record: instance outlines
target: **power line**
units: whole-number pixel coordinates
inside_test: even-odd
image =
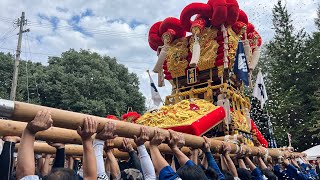
[[[1,41],[3,41],[0,43],[0,47],[1,47],[5,44],[6,40],[16,35],[15,33],[9,36],[10,33],[14,32],[17,28],[18,27],[13,27],[13,28],[10,32],[10,28],[9,31],[5,32],[7,33],[4,33],[0,40]]]
[[[54,27],[52,24],[43,23],[39,24],[39,23],[28,22],[29,25],[32,26],[37,27],[54,29],[58,30],[75,31],[74,29],[77,28],[81,28],[83,32],[77,31],[78,32],[82,33],[86,33],[94,35],[103,35],[114,36],[132,38],[146,38],[148,37],[147,34],[138,33],[128,32],[118,32],[109,30],[105,30],[93,29],[77,26],[78,27],[68,26],[64,26],[62,25]],[[12,22],[6,19],[1,19],[0,17],[0,21],[10,23]]]
[[[125,57],[112,57],[108,56],[111,58],[116,58],[116,61],[120,63],[130,63],[145,64],[150,64],[154,62],[149,61],[151,62],[140,62],[135,60],[137,59],[121,60],[118,59],[128,59]],[[61,55],[51,54],[45,53],[35,52],[31,52],[30,50],[28,51],[21,51],[24,53],[28,53],[38,55],[49,56],[53,56],[58,57]],[[16,49],[8,48],[0,48],[1,49],[13,51]]]

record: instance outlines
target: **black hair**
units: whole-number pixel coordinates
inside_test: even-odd
[[[250,173],[247,169],[241,168],[237,168],[238,177],[242,180],[250,180],[251,178],[251,174]]]
[[[234,180],[234,176],[228,171],[227,170],[223,170],[221,171],[225,177],[225,180]]]
[[[219,176],[218,178],[218,174],[213,168],[209,167],[205,170],[204,170],[206,177],[211,180],[218,180]]]
[[[67,168],[53,168],[51,172],[45,179],[50,180],[77,180],[78,178],[77,174],[71,169]]]
[[[207,180],[206,174],[204,172],[199,166],[188,166],[184,165],[178,169],[176,173],[178,174],[181,179],[186,180]]]
[[[264,175],[269,179],[267,180],[278,180],[278,178],[271,170],[267,169],[263,169],[261,170]]]

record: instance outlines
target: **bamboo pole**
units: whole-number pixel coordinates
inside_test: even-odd
[[[56,152],[56,148],[52,147],[49,145],[45,143],[35,142],[34,145],[34,152],[37,154],[55,154]],[[65,154],[68,156],[83,156],[83,147],[80,145],[65,145]],[[128,153],[119,151],[120,150],[115,149],[114,148],[113,153],[116,158],[121,158],[125,159],[129,158],[129,157]],[[20,145],[18,142],[15,147],[15,151],[17,152]]]
[[[29,122],[34,118],[38,111],[45,109],[50,109],[52,117],[54,126],[59,127],[76,130],[80,125],[82,125],[84,117],[89,115],[69,111],[52,108],[36,105],[15,101],[11,101],[0,99],[0,116],[5,115],[13,119],[21,121]],[[121,121],[117,121],[105,118],[95,116],[91,116],[98,122],[98,130],[101,130],[106,122],[111,121],[116,122],[116,129],[115,133],[122,137],[132,138],[135,134],[137,137],[140,133],[140,128],[142,125],[135,124]],[[185,145],[189,147],[196,148],[201,148],[204,141],[202,137],[200,137],[188,134],[182,133],[185,139]],[[211,148],[216,152],[221,152],[223,144],[223,142],[221,141],[211,139]],[[273,157],[278,157],[282,155],[281,151],[269,149],[269,155]],[[239,151],[239,147],[235,144],[231,144],[231,153],[236,153]],[[257,155],[259,151],[257,147],[250,147],[252,155]],[[152,138],[154,134],[154,127],[145,126],[150,132],[150,138]],[[167,130],[161,129],[162,133],[169,138],[169,133]]]

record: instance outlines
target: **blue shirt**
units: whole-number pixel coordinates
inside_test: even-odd
[[[181,179],[178,175],[171,167],[172,166],[167,166],[162,169],[161,170],[159,174],[159,180],[176,180]],[[195,164],[190,160],[188,160],[185,164],[185,166],[195,166]]]
[[[212,152],[205,152],[206,158],[207,158],[208,166],[209,167],[213,168],[218,174],[219,178],[219,180],[225,180],[225,178],[223,174],[220,170],[219,167],[215,161],[211,153]]]
[[[263,180],[263,175],[261,171],[257,166],[251,173],[251,174],[253,178],[253,180]]]

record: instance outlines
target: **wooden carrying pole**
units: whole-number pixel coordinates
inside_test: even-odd
[[[52,108],[36,105],[15,101],[11,101],[0,99],[0,116],[6,116],[15,120],[24,121],[28,122],[33,120],[38,111],[45,109],[50,109],[52,117],[54,126],[63,128],[72,129],[77,129],[83,122],[84,117],[89,115],[69,111]],[[137,137],[140,133],[140,128],[143,125],[134,124],[126,122],[113,120],[96,116],[92,116],[98,123],[98,130],[102,129],[107,121],[112,121],[116,123],[116,134],[122,137],[132,138],[135,134]],[[185,139],[185,145],[189,147],[196,148],[201,148],[204,141],[202,137],[192,135],[188,134],[182,133]],[[211,147],[217,152],[221,152],[223,144],[223,142],[218,140],[211,140]],[[270,149],[268,154],[273,157],[278,157],[282,155],[281,151]],[[239,151],[239,147],[235,144],[231,144],[231,153],[236,153]],[[259,149],[256,147],[248,147],[251,149],[252,155],[256,155],[259,153]],[[150,138],[152,138],[154,134],[154,127],[150,127],[146,126],[150,132]],[[167,130],[161,129],[162,133],[169,138],[169,133]]]
[[[56,152],[56,148],[52,147],[46,143],[36,142],[34,144],[34,152],[37,154],[55,154]],[[83,147],[80,145],[65,145],[65,154],[68,156],[83,156]],[[120,150],[114,149],[113,152],[114,156],[117,158],[125,159],[129,158],[129,157],[128,153],[119,151]],[[17,152],[20,145],[18,142],[15,147],[15,151]]]
[[[51,142],[55,142],[67,144],[77,144],[81,146],[82,142],[80,137],[75,130],[63,129],[65,128],[63,128],[52,127],[47,130],[39,132],[36,135],[36,140],[39,140]],[[20,136],[21,138],[22,133],[25,128],[27,124],[27,123],[23,122],[19,122],[10,120],[0,120],[0,136]],[[172,153],[172,152],[168,145],[164,144],[160,144],[162,145],[159,145],[159,150],[163,153],[168,154]],[[118,137],[114,139],[114,147],[117,148],[121,148],[122,146],[123,139],[122,137]],[[182,151],[186,154],[190,154],[190,152],[189,148],[183,146]],[[132,139],[128,139],[132,145],[134,149],[136,149],[136,145]],[[146,145],[147,149],[149,145],[147,141]]]

